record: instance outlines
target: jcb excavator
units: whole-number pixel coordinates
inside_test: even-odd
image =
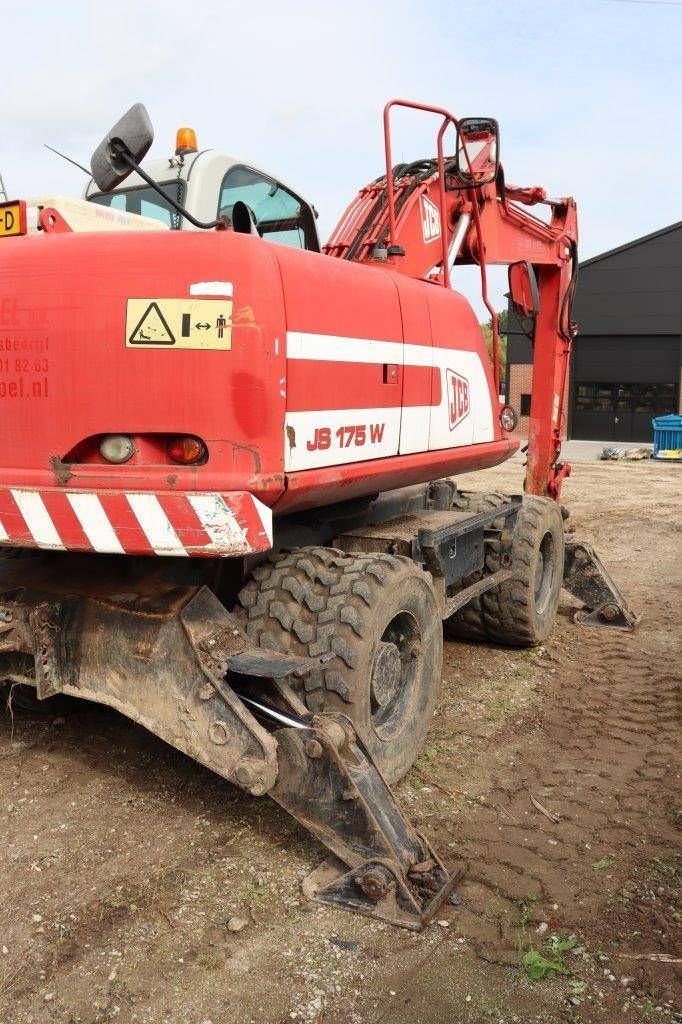
[[[315,209],[290,187],[248,163],[197,146],[192,131],[183,129],[170,159],[141,164],[154,138],[147,111],[138,103],[112,128],[92,157],[92,179],[81,201],[49,197],[0,205],[0,683],[33,689],[41,702],[61,693],[109,704],[252,795],[268,794],[327,846],[335,858],[307,887],[318,900],[420,929],[448,897],[461,871],[447,866],[405,819],[388,787],[412,765],[430,725],[440,684],[443,634],[518,646],[540,644],[552,630],[562,585],[584,602],[583,621],[631,629],[635,618],[589,546],[565,539],[559,492],[571,467],[559,461],[566,373],[574,328],[570,316],[578,266],[576,203],[507,184],[500,164],[498,125],[488,117],[457,119],[445,110],[394,100],[384,110],[386,173],[359,191],[323,248],[318,242]],[[452,475],[497,465],[517,451],[514,411],[499,400],[498,322],[486,292],[486,265],[508,263],[513,304],[534,342],[534,371],[525,495],[460,493]],[[436,157],[392,166],[390,114],[397,105],[437,115]],[[462,264],[477,264],[493,330],[492,360],[472,309],[450,284]],[[548,209],[546,222],[527,211],[533,205]]]

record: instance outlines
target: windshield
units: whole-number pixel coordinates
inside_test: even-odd
[[[256,225],[259,235],[266,240],[298,248],[318,249],[314,224],[308,207],[296,196],[275,180],[251,168],[240,165],[233,165],[223,178],[220,193],[218,215],[231,218],[234,206],[239,200],[246,204]]]
[[[89,201],[115,209],[156,219],[172,229],[178,229],[180,225],[180,217],[164,199],[149,186],[141,186],[104,193],[96,193],[87,197]],[[182,205],[184,195],[184,181],[173,180],[169,182],[159,182],[160,186]]]

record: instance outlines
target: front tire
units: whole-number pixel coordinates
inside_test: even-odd
[[[305,679],[303,698],[313,712],[335,711],[347,715],[386,780],[392,783],[403,776],[414,762],[426,736],[436,704],[442,674],[442,627],[430,576],[408,558],[379,554],[348,554],[335,549],[311,547],[276,556],[253,571],[253,577],[240,592],[237,614],[246,619],[246,633],[261,647],[311,656],[332,652],[335,656],[325,668]]]
[[[534,647],[547,639],[555,622],[563,578],[564,544],[563,520],[559,506],[553,500],[526,494],[517,519],[509,552],[513,574],[511,579],[471,602],[448,620],[444,626],[448,635],[469,640],[491,641],[509,646]],[[483,494],[460,495],[472,513],[487,510],[507,502],[506,494]],[[492,573],[502,568],[500,539],[486,544],[485,562],[486,572]],[[504,519],[492,523],[493,528],[503,529]],[[472,584],[479,574],[465,581]]]

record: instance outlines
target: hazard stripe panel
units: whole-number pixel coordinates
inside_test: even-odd
[[[84,551],[112,554],[150,555],[189,557],[236,557],[269,550],[272,546],[272,511],[248,492],[211,493],[159,492],[105,492],[46,489],[12,488],[0,490],[0,544],[55,550]]]

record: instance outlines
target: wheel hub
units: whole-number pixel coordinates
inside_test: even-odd
[[[401,681],[402,665],[400,653],[395,643],[379,641],[373,667],[371,685],[373,701],[381,708],[385,708],[396,695]]]

